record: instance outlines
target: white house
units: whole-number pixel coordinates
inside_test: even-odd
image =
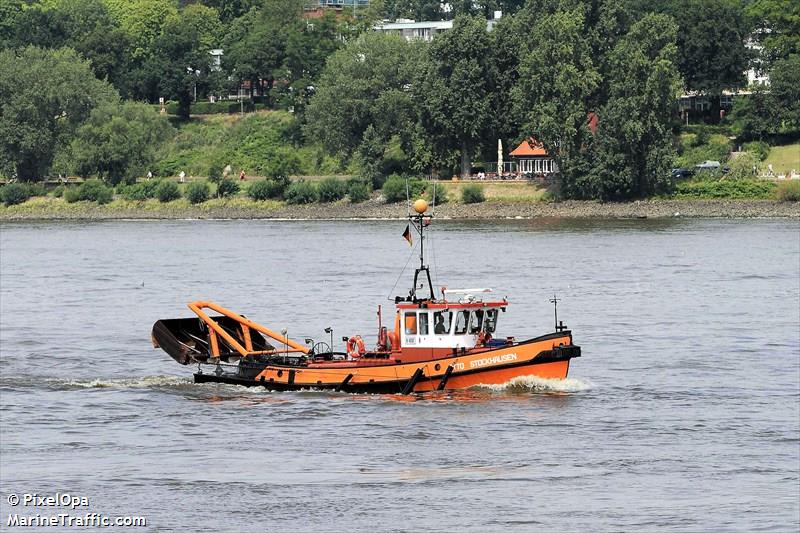
[[[411,40],[421,39],[427,41],[432,40],[434,36],[441,32],[451,29],[453,25],[453,21],[426,21],[418,22],[400,19],[395,22],[389,22],[380,24],[373,27],[374,31],[399,35],[410,41]]]
[[[373,27],[374,31],[399,35],[410,41],[411,40],[420,39],[426,41],[430,41],[438,34],[452,28],[453,24],[453,20],[441,21],[423,21],[417,22],[413,20],[403,19],[399,19],[394,22],[384,22]],[[495,11],[493,19],[487,20],[487,31],[491,31],[502,15],[502,11]]]

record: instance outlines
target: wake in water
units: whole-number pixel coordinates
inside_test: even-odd
[[[192,380],[186,377],[166,375],[156,375],[137,378],[67,380],[63,379],[45,379],[46,383],[57,387],[59,386],[67,388],[84,388],[88,389],[99,388],[122,389],[142,389],[160,387],[173,387],[191,384]]]
[[[495,385],[478,385],[474,388],[480,390],[488,390],[494,392],[519,393],[537,392],[548,393],[571,393],[589,390],[594,386],[588,381],[576,378],[554,379],[549,379],[532,376],[522,376],[513,379],[503,384]]]

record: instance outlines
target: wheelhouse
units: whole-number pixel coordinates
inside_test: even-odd
[[[486,344],[495,334],[500,313],[506,310],[507,302],[450,303],[445,301],[418,305],[404,304],[398,305],[396,331],[399,336],[401,348],[426,348],[469,349]]]

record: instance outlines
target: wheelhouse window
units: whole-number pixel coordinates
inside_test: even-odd
[[[439,311],[434,313],[434,333],[438,335],[447,335],[450,331],[452,320],[452,313],[449,311]]]
[[[428,325],[429,320],[429,316],[427,312],[419,312],[419,322],[418,327],[419,331],[419,335],[428,335],[429,330]]]
[[[484,329],[487,333],[493,334],[495,332],[497,323],[498,311],[497,309],[490,309],[485,312]]]
[[[456,321],[455,325],[454,334],[458,335],[462,335],[466,333],[468,325],[470,313],[468,310],[458,312],[456,317]]]
[[[472,312],[470,322],[470,329],[469,327],[470,334],[476,334],[480,333],[483,324],[483,320],[484,314],[483,310],[476,310]]]
[[[417,325],[416,312],[406,312],[404,318],[404,330],[406,335],[417,335]]]

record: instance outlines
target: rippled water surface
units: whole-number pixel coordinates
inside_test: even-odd
[[[358,333],[375,336],[377,304],[392,312],[387,296],[408,292],[408,271],[391,290],[411,251],[401,237],[403,222],[206,221],[8,224],[0,226],[0,507],[3,529],[10,511],[7,494],[66,492],[91,498],[90,513],[145,516],[152,531],[594,531],[598,530],[797,531],[800,517],[800,223],[772,220],[679,220],[436,222],[431,257],[439,286],[491,286],[512,303],[499,324],[499,335],[532,336],[553,330],[552,293],[562,298],[558,310],[584,351],[564,383],[522,378],[510,385],[415,397],[369,396],[315,392],[281,393],[191,382],[191,367],[182,367],[151,346],[148,332],[155,319],[190,315],[186,301],[211,299],[294,337],[325,339],[324,328],[333,325],[336,337]]]

